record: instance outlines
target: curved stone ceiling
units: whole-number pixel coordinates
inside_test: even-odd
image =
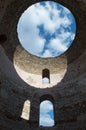
[[[58,78],[58,81],[56,82],[60,82],[63,78],[64,77],[69,65],[71,64],[72,65],[75,60],[85,51],[86,46],[85,41],[85,37],[86,31],[84,27],[85,25],[85,14],[84,12],[85,8],[84,4],[84,0],[83,0],[79,2],[78,3],[83,2],[83,9],[81,6],[82,4],[77,5],[77,1],[72,1],[66,0],[68,1],[60,0],[55,0],[58,2],[68,8],[74,15],[76,20],[77,26],[77,31],[74,43],[67,52],[66,52],[62,55],[58,57],[52,58],[45,58],[43,59],[32,55],[26,52],[22,47],[17,37],[17,33],[16,31],[19,18],[24,11],[25,10],[30,6],[33,4],[35,4],[34,0],[30,1],[26,0],[24,2],[22,1],[18,1],[14,0],[9,4],[7,8],[1,24],[1,32],[5,32],[6,38],[7,36],[7,41],[2,45],[4,48],[6,53],[9,58],[14,64],[15,65],[16,71],[20,71],[19,74],[22,72],[21,77],[24,81],[23,71],[25,73],[31,74],[35,76],[41,76],[42,74],[42,70],[46,68],[50,70],[51,77],[53,75]],[[53,83],[53,85],[55,84],[57,83]],[[32,80],[31,78],[31,80],[30,83]],[[14,8],[15,6],[15,10]],[[26,78],[27,80],[27,77]]]

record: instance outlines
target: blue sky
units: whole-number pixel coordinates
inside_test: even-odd
[[[42,84],[49,84],[49,78],[45,77],[42,79]]]
[[[70,11],[66,8],[57,3],[50,1],[52,2],[46,1],[48,2],[41,2],[31,6],[22,14],[19,20],[17,27],[17,31],[19,40],[23,48],[32,54],[43,58],[52,57],[58,56],[64,53],[71,45],[71,44],[75,37],[76,29],[76,25],[75,20],[73,16]],[[54,125],[54,121],[53,108],[52,103],[46,100],[46,101],[41,103],[40,108],[40,119],[39,121],[41,126],[52,126]],[[43,79],[43,84],[48,83],[48,79]]]
[[[73,16],[69,10],[57,3],[48,1],[46,2],[41,2],[31,6],[22,14],[19,20],[17,28],[18,36],[20,42],[25,49],[26,50],[32,54],[37,56],[46,58],[47,57],[53,57],[58,56],[66,51],[70,46],[75,37],[76,29],[76,24]]]
[[[43,101],[40,105],[40,121],[39,119],[40,126],[46,126],[49,127],[47,126],[51,127],[49,126],[54,126],[54,112],[53,114],[54,110],[53,112],[53,106],[52,102],[48,101],[50,100],[47,100]]]

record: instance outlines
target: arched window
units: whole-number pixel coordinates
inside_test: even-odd
[[[49,79],[46,77],[42,79],[42,84],[49,84],[50,80],[49,82]]]
[[[49,84],[50,82],[50,71],[48,69],[44,69],[42,72],[42,83],[45,84]]]
[[[42,127],[40,126],[45,127],[50,127],[54,126],[54,112],[53,103],[49,100],[45,100],[41,102],[40,105],[40,112],[39,116],[40,114],[39,119],[39,126]]]
[[[24,103],[23,110],[22,111],[21,118],[26,119],[24,120],[29,120],[30,110],[30,101],[28,100],[27,99]]]

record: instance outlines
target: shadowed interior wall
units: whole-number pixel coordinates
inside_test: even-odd
[[[0,0],[0,130],[37,130],[41,129],[54,130],[86,130],[86,0],[55,0],[66,7],[71,10],[75,17],[77,26],[77,32],[76,37],[73,44],[67,52],[62,55],[58,57],[45,59],[39,58],[28,53],[22,48],[18,40],[17,35],[17,25],[19,18],[25,9],[35,3],[41,1],[39,0]],[[55,74],[60,74],[57,76],[61,77],[61,80],[51,87],[41,88],[38,88],[27,83],[19,76],[15,68],[15,65],[22,70],[29,73],[33,74],[37,79],[36,75],[40,75],[42,78],[42,72],[46,67],[50,72],[53,76]],[[54,104],[55,126],[50,128],[44,127],[39,127],[39,108],[40,100],[44,99],[53,100]],[[25,101],[30,102],[29,108],[30,112],[29,118],[30,119],[26,120],[21,117]],[[65,71],[65,74],[62,73]]]

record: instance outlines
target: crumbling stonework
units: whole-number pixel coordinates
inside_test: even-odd
[[[25,9],[31,5],[40,1],[38,0],[0,0],[0,130],[40,130],[86,130],[86,0],[54,0],[60,3],[66,7],[71,10],[75,17],[77,25],[77,30],[76,37],[72,45],[69,50],[59,57],[43,59],[32,55],[26,52],[21,46],[18,40],[17,33],[17,25],[19,18]],[[55,126],[50,128],[44,127],[39,127],[39,108],[40,102],[47,99],[52,101],[54,105],[55,122]],[[50,75],[54,83],[49,87],[46,86],[45,88],[36,85],[34,86],[35,82],[32,84],[27,83],[22,76],[20,77],[15,67],[15,65],[21,70],[28,73],[32,75],[28,80],[33,82],[33,76],[35,80],[37,76],[42,77],[42,70],[46,68],[50,70]],[[27,108],[26,104],[26,110],[24,109],[24,105],[27,100],[29,101],[29,108],[30,112],[28,121],[22,118],[22,110],[26,115]],[[54,79],[53,74],[55,77]],[[59,83],[58,81],[59,78]]]

